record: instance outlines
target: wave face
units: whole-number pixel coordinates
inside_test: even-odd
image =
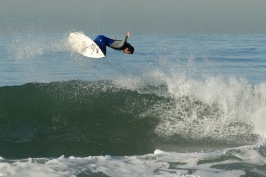
[[[72,81],[68,82],[58,82],[47,84],[31,83],[20,86],[4,87],[0,88],[1,102],[0,109],[1,131],[0,135],[1,143],[1,154],[14,157],[27,156],[54,156],[64,153],[69,155],[100,154],[131,154],[149,151],[151,147],[149,147],[154,133],[151,131],[156,127],[156,122],[154,116],[145,116],[145,119],[140,116],[146,109],[156,103],[160,98],[154,95],[141,95],[136,92],[117,88],[111,83],[106,81],[98,82],[87,82]]]
[[[93,81],[89,82],[72,80],[74,81],[43,83],[30,83],[18,86],[8,86],[0,87],[0,153],[2,157],[9,158],[44,157],[57,157],[63,154],[76,156],[99,155],[128,155],[145,154],[153,151],[158,148],[165,150],[177,149],[187,151],[197,145],[198,150],[204,146],[207,150],[246,144],[254,144],[258,136],[265,135],[255,121],[260,121],[265,103],[264,87],[251,88],[242,83],[224,83],[218,80],[206,80],[196,84],[189,81],[184,84],[179,83],[177,87],[171,87],[167,81],[159,84],[141,83],[132,79],[125,81]],[[219,83],[220,88],[212,88]],[[182,89],[189,85],[190,89]],[[204,87],[197,87],[204,84]]]

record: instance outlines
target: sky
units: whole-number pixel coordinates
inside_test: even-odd
[[[266,34],[266,0],[0,0],[0,32],[12,32],[38,30],[54,33],[73,31],[82,31],[96,34],[99,33],[125,33],[128,31],[139,34],[156,33],[197,34],[255,34],[260,33]]]

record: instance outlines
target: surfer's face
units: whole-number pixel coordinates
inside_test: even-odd
[[[122,51],[126,54],[132,54],[132,52],[127,48],[126,48]]]

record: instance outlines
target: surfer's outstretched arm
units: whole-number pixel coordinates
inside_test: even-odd
[[[119,49],[122,48],[125,43],[126,43],[129,36],[128,37],[128,33],[130,36],[130,33],[128,32],[127,36],[126,34],[123,40],[116,40],[109,46],[115,49]]]

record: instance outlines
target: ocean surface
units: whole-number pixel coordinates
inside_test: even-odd
[[[129,41],[135,48],[135,55],[128,55],[107,48],[107,57],[103,59],[92,59],[84,57],[72,51],[67,40],[69,32],[54,34],[33,31],[24,33],[0,34],[0,177],[157,177],[266,177],[266,35],[213,35],[149,34],[141,35],[133,33]],[[97,35],[82,31],[93,39]],[[115,34],[105,34],[111,37]],[[123,35],[115,37],[122,39]]]

